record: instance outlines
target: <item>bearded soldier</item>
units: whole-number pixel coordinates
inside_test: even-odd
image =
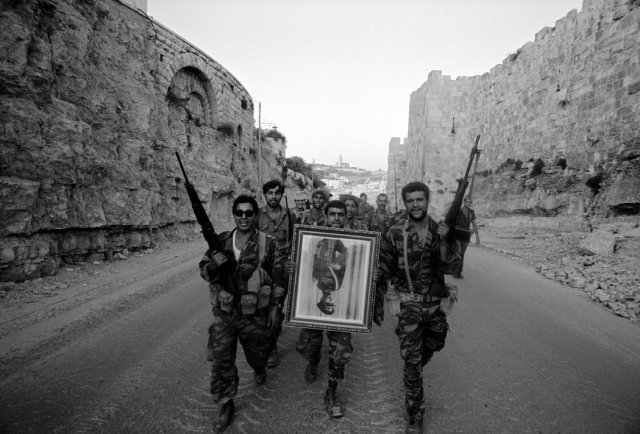
[[[394,287],[390,309],[391,313],[398,316],[398,323],[395,332],[399,338],[401,355],[404,361],[404,383],[406,392],[405,403],[408,415],[407,432],[421,432],[425,408],[423,400],[423,383],[422,370],[436,351],[443,349],[449,327],[445,311],[450,307],[450,297],[455,297],[454,288],[450,292],[444,281],[444,272],[451,273],[458,265],[460,259],[453,242],[447,241],[448,227],[444,224],[439,225],[428,216],[429,188],[421,182],[412,182],[402,188],[402,197],[407,213],[407,220],[392,226],[382,240],[379,265],[380,275],[377,287],[374,320],[379,326],[383,318],[383,296],[388,284]]]

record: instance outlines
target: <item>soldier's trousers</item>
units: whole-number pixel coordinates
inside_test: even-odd
[[[235,363],[238,340],[242,346],[248,363],[256,371],[264,371],[269,355],[275,344],[275,334],[267,325],[267,313],[245,316],[235,309],[233,313],[227,313],[217,308],[213,308],[213,321],[209,329],[213,348],[213,355],[210,390],[215,403],[223,403],[236,396],[238,385],[238,371]]]
[[[461,274],[463,270],[464,255],[469,244],[470,243],[458,240],[455,242],[458,244],[458,248],[460,252],[460,263],[456,271],[456,274]]]
[[[426,303],[410,302],[403,302],[398,317],[398,324],[395,331],[399,338],[401,356],[404,361],[404,383],[406,392],[405,403],[408,414],[412,416],[424,412],[422,369],[432,357],[435,352],[440,350],[444,347],[448,329],[448,325],[445,314],[439,310],[439,301]]]
[[[328,377],[330,382],[337,382],[344,378],[345,367],[353,351],[351,340],[351,333],[346,332],[326,331],[327,336],[329,343],[329,362]],[[305,328],[301,330],[297,347],[297,351],[312,364],[317,365],[321,358],[321,350],[323,338],[323,330]]]

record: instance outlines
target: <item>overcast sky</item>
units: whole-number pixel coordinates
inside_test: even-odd
[[[182,0],[148,0],[148,14],[201,49],[231,72],[247,89],[254,101],[256,126],[258,122],[258,102],[262,104],[262,128],[274,125],[287,137],[287,156],[300,156],[308,162],[336,163],[341,154],[344,162],[366,169],[386,169],[388,144],[391,137],[407,137],[410,94],[425,82],[430,71],[439,70],[452,77],[482,75],[534,37],[544,26],[552,27],[572,9],[582,10],[581,0]]]

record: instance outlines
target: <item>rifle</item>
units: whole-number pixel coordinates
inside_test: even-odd
[[[178,152],[175,152],[179,164],[184,177],[186,189],[195,215],[198,222],[201,227],[203,235],[211,252],[215,251],[223,252],[223,246],[210,221],[193,185],[189,181]],[[221,281],[226,290],[235,294],[235,284],[232,277],[233,271],[231,267],[233,267],[232,261],[227,261],[218,268]]]
[[[467,241],[470,239],[470,235],[467,231],[455,229],[455,227],[463,201],[465,193],[469,183],[468,178],[469,172],[475,156],[478,151],[477,149],[480,136],[479,134],[476,138],[474,147],[472,148],[470,158],[464,177],[458,181],[459,183],[454,199],[448,211],[444,221],[448,225],[450,229],[448,237],[449,241],[458,240]]]

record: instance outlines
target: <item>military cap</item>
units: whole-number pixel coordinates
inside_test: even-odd
[[[327,202],[331,196],[331,194],[327,191],[323,189],[316,189],[311,192],[311,198],[317,194],[322,194],[324,197]]]
[[[350,200],[354,201],[355,205],[358,206],[361,202],[361,200],[357,197],[353,195],[349,194],[340,194],[339,196],[339,200],[343,202],[347,201],[345,200]]]

